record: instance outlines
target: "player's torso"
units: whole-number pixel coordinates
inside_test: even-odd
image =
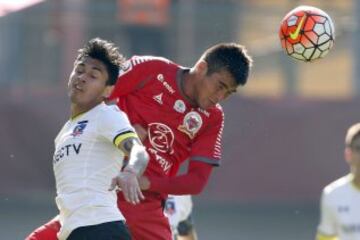
[[[72,230],[82,226],[94,225],[107,222],[116,221],[124,219],[122,215],[117,208],[116,201],[116,193],[108,191],[112,178],[117,174],[121,167],[123,156],[122,152],[116,148],[112,142],[107,139],[100,133],[104,128],[99,126],[103,123],[104,105],[100,105],[76,118],[67,122],[58,135],[55,140],[55,150],[53,158],[53,166],[55,175],[57,191],[56,203],[60,213],[59,217],[62,227],[59,233],[59,239],[64,239],[69,235]]]
[[[334,198],[332,202],[333,211],[336,216],[337,222],[337,227],[339,234],[341,240],[356,240],[360,239],[360,189],[357,188],[349,182],[347,186],[343,186],[344,189],[342,189],[335,196],[331,196]]]
[[[53,157],[53,165],[58,193],[69,193],[85,187],[99,191],[107,191],[111,178],[116,175],[121,167],[123,157],[122,152],[115,148],[112,143],[103,139],[98,133],[98,124],[101,124],[98,119],[98,113],[95,108],[94,110],[86,113],[73,120],[68,121],[64,126],[58,135],[55,140],[55,151]]]
[[[132,123],[140,124],[146,128],[148,136],[144,142],[151,157],[151,160],[148,169],[153,170],[159,174],[172,175],[176,174],[180,163],[187,159],[190,154],[192,144],[197,137],[206,127],[211,116],[210,112],[196,108],[191,107],[186,101],[180,93],[179,84],[177,78],[177,72],[178,68],[173,67],[165,71],[159,71],[148,77],[151,84],[146,84],[141,88],[123,98],[120,98],[120,107],[126,111]],[[155,160],[156,164],[152,164]]]

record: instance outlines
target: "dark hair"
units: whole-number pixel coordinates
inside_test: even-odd
[[[349,128],[346,135],[345,142],[346,146],[350,148],[352,150],[358,152],[360,152],[360,123],[356,123]]]
[[[106,67],[109,77],[108,82],[107,80],[106,85],[113,85],[116,83],[118,76],[120,66],[125,62],[125,58],[120,54],[117,48],[114,43],[98,38],[94,38],[87,42],[84,47],[78,50],[78,55],[75,61],[79,61],[85,57],[90,57],[98,60],[102,62]]]
[[[217,72],[224,70],[228,71],[233,77],[238,85],[245,85],[247,81],[252,63],[253,61],[251,57],[249,56],[245,47],[239,44],[233,43],[220,43],[206,50],[201,58],[208,64],[208,68],[207,75],[211,75],[212,73]]]

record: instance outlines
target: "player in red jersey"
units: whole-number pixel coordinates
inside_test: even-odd
[[[150,160],[144,175],[140,180],[145,198],[140,204],[134,205],[126,201],[120,191],[118,195],[118,206],[125,217],[133,239],[138,240],[171,240],[171,233],[168,221],[163,212],[163,204],[167,194],[179,195],[184,194],[199,194],[205,186],[214,166],[219,166],[221,158],[221,140],[224,123],[224,116],[221,106],[217,104],[235,92],[238,86],[244,85],[247,81],[252,61],[243,46],[233,43],[224,43],[208,48],[192,68],[186,68],[172,62],[168,59],[148,56],[135,56],[128,60],[120,72],[117,83],[111,97],[128,116],[142,140],[150,156]],[[58,224],[56,220],[52,220],[46,225],[37,230],[27,238],[28,240],[51,239],[52,233]],[[189,158],[188,172],[176,177],[180,164]]]

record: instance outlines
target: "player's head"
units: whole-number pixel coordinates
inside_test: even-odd
[[[356,123],[349,128],[346,135],[345,142],[346,147],[345,150],[345,158],[346,160],[349,164],[352,172],[358,174],[360,174],[360,123]]]
[[[73,103],[85,105],[95,105],[102,101],[109,96],[113,87],[116,82],[119,70],[119,67],[125,60],[113,43],[99,38],[95,38],[86,43],[84,47],[78,50],[78,55],[74,63],[74,67],[69,79],[68,85],[70,98]]]
[[[194,87],[196,89],[195,94],[195,100],[198,105],[205,109],[214,105],[226,98],[233,93],[234,93],[239,85],[245,85],[247,81],[252,63],[252,58],[248,55],[244,46],[234,43],[220,43],[206,50],[193,68],[197,80]]]
[[[207,72],[206,72],[208,76],[214,73],[218,72],[227,71],[235,81],[237,86],[240,85],[245,85],[247,81],[252,63],[252,59],[247,53],[247,51],[245,47],[239,44],[233,43],[222,43],[214,46],[206,50],[203,54],[201,59],[207,63]]]

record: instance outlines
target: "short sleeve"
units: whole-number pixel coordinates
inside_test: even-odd
[[[322,193],[320,204],[320,222],[318,228],[318,234],[323,235],[329,236],[333,236],[337,234],[336,232],[336,228],[335,213],[331,203],[329,197],[324,190]]]
[[[136,136],[135,131],[131,125],[129,120],[126,114],[122,111],[115,105],[107,106],[105,110],[101,112],[99,118],[100,120],[98,124],[98,130],[99,134],[108,140],[114,143],[117,138],[122,135],[130,133],[131,134]]]
[[[159,68],[170,63],[169,60],[162,58],[150,56],[134,56],[126,61],[120,69],[119,73],[118,78],[113,91],[109,99],[113,100],[126,95],[141,88],[150,81],[157,72]]]
[[[199,161],[207,163],[215,166],[219,166],[221,160],[222,148],[221,144],[224,125],[224,116],[222,110],[221,112],[217,112],[216,116],[207,123],[206,124],[206,128],[202,130],[195,140],[192,146],[191,155],[191,160]]]

